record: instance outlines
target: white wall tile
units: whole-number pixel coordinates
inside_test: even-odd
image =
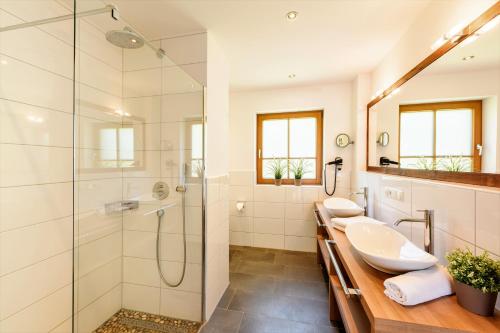
[[[161,122],[168,122],[183,121],[197,119],[201,119],[203,111],[203,92],[193,92],[189,93],[164,95],[161,98]]]
[[[429,209],[434,209],[435,225],[436,227],[449,233],[455,236],[471,243],[475,243],[475,210],[474,206],[475,198],[474,190],[450,186],[417,182],[412,182],[412,208],[414,217],[422,217],[423,213],[416,210]]]
[[[238,185],[249,186],[253,185],[255,181],[254,178],[254,173],[251,171],[234,171],[230,172],[230,185]]]
[[[285,249],[293,251],[314,252],[316,252],[316,247],[317,241],[316,237],[305,237],[289,236],[285,236]]]
[[[148,69],[157,68],[162,66],[162,60],[151,48],[147,47],[143,47],[136,49],[123,49],[123,67],[124,71],[134,71]],[[154,47],[159,48],[161,43],[153,40],[151,43]]]
[[[143,285],[155,287],[160,287],[160,276],[159,276],[156,264],[156,260],[152,259],[147,259],[128,257],[123,257],[123,282],[126,283]]]
[[[475,254],[475,248],[473,244],[467,242],[447,233],[436,228],[434,231],[435,239],[435,246],[434,255],[440,260],[438,261],[444,265],[447,265],[446,254],[457,248],[463,248],[461,249],[469,248]]]
[[[5,100],[0,100],[0,143],[9,143],[52,146],[65,147],[72,147],[73,143],[73,132],[72,128],[73,122],[73,118],[71,114],[42,108]]]
[[[235,185],[229,187],[229,199],[232,201],[253,201],[253,190],[252,186],[245,186]]]
[[[116,96],[122,96],[122,72],[104,63],[97,59],[86,54],[87,53],[79,52],[79,63],[77,63],[77,69],[81,82],[85,84]]]
[[[103,295],[116,286],[121,284],[122,274],[122,259],[118,257],[80,278],[77,285],[78,286],[77,290],[78,296],[77,301],[78,310],[80,310],[96,300]]]
[[[0,144],[0,156],[9,156],[9,158],[4,158],[0,159],[0,187],[62,182],[72,181],[72,148],[40,147],[22,145]]]
[[[167,286],[162,280],[161,284],[162,288],[172,289],[185,291],[196,292],[201,293],[202,277],[202,271],[201,264],[192,264],[188,263],[186,266],[186,270],[184,278],[181,284],[177,287],[173,287]],[[173,284],[178,282],[182,273],[182,269],[183,263],[179,262],[167,261],[163,260],[161,263],[162,271],[165,278],[169,283]]]
[[[476,218],[476,245],[500,257],[500,193],[476,191],[476,197],[475,206],[476,212],[475,216]]]
[[[311,237],[315,237],[317,232],[317,227],[316,223],[310,220],[305,220],[285,219],[285,235],[300,236]]]
[[[252,242],[254,247],[267,248],[283,249],[284,247],[284,235],[263,234],[253,233],[253,242]]]
[[[118,285],[91,304],[79,312],[77,319],[77,328],[79,333],[90,333],[108,319],[121,308],[121,296],[122,294],[121,285]]]
[[[116,232],[109,235],[89,243],[83,245],[78,248],[77,258],[78,266],[78,272],[79,276],[83,276],[103,265],[117,258],[122,256],[122,232]]]
[[[199,82],[205,82],[205,64],[195,64],[193,65],[188,65],[180,67],[167,67],[163,69],[162,94],[170,94],[191,93],[202,90]]]
[[[154,314],[159,314],[160,310],[160,288],[147,286],[124,283],[123,286],[123,307],[127,308]]]
[[[0,299],[0,321],[16,313],[47,296],[53,293],[72,282],[72,254],[70,250],[35,264],[26,268],[4,276],[0,277],[0,293],[2,296]],[[36,283],[32,283],[34,278],[36,278]]]
[[[50,257],[68,250],[72,248],[72,217],[42,223],[27,227],[4,232],[0,234],[0,276],[16,270],[33,264]]]
[[[287,203],[285,209],[285,217],[288,219],[292,219],[313,220],[314,218],[314,206],[312,203],[304,204],[291,203]]]
[[[245,246],[253,246],[253,242],[252,235],[254,234],[245,232],[230,231],[230,244],[234,245]]]
[[[229,217],[230,225],[230,230],[235,231],[248,232],[252,232],[253,228],[252,218],[251,217],[243,216],[231,216]]]
[[[280,203],[285,202],[285,188],[276,186],[263,186],[255,185],[253,191],[254,201],[272,202],[276,202]]]
[[[166,289],[162,289],[161,294],[161,301],[160,314],[171,317],[195,321],[201,321],[201,294],[189,292]]]
[[[281,203],[256,202],[254,202],[254,217],[275,218],[283,218],[285,213],[285,204]]]
[[[72,302],[72,285],[60,289],[49,296],[44,298],[3,321],[0,322],[0,331],[5,332],[17,333],[34,332],[47,332],[56,327],[66,319],[71,316]]]
[[[65,217],[71,215],[73,211],[72,182],[62,183],[5,188],[0,188],[0,232],[33,224]]]
[[[207,36],[205,32],[200,34],[196,34],[164,39],[161,40],[161,46],[164,50],[168,50],[168,56],[175,64],[180,65],[201,62],[205,62],[207,58]]]
[[[159,123],[161,120],[161,111],[162,105],[160,96],[145,96],[147,97],[125,98],[123,101],[123,111],[128,113],[133,116],[139,118],[146,123]]]
[[[282,219],[263,218],[259,218],[255,217],[253,220],[253,232],[256,233],[267,234],[284,235],[284,220]]]
[[[126,72],[123,73],[123,92],[124,97],[134,97],[153,96],[161,94],[162,81],[161,74],[161,69],[151,69],[138,71]]]

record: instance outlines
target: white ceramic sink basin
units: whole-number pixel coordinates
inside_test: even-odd
[[[346,226],[345,233],[352,245],[360,254],[367,264],[381,271],[393,274],[397,274],[415,270],[425,269],[435,264],[439,259],[419,248],[410,241],[404,236],[392,228],[382,225],[361,222]]]
[[[330,214],[336,217],[350,217],[357,216],[363,214],[364,209],[360,207],[354,202],[350,200],[343,198],[335,198],[331,197],[333,198],[328,198],[323,201],[323,204]]]

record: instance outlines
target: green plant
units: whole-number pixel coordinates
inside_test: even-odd
[[[429,159],[425,158],[422,157],[417,160],[416,165],[417,169],[430,170],[434,170],[436,169],[436,165],[434,161]]]
[[[460,156],[450,156],[446,158],[441,160],[438,165],[439,169],[440,169],[452,172],[463,172],[468,170],[468,160]]]
[[[273,159],[271,162],[267,167],[269,171],[273,174],[275,179],[282,179],[284,173],[286,169],[286,165],[282,159]]]
[[[310,172],[310,163],[309,161],[305,161],[301,158],[300,160],[292,162],[290,165],[290,169],[293,173],[295,179],[302,179],[304,175]]]
[[[500,261],[491,259],[486,252],[478,256],[473,255],[469,249],[464,250],[460,249],[456,249],[445,256],[448,261],[448,270],[454,279],[460,282],[480,290],[484,293],[494,293],[500,291]]]

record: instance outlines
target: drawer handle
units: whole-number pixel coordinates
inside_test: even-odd
[[[327,225],[320,222],[318,215],[318,211],[314,211],[315,220],[317,224],[318,227],[326,227]]]
[[[330,246],[330,244],[335,244],[335,240],[324,240],[331,260],[334,266],[334,268],[338,277],[343,290],[346,296],[349,297],[352,295],[360,296],[361,295],[361,291],[360,289],[352,288],[348,288],[345,281],[339,266],[334,255]]]

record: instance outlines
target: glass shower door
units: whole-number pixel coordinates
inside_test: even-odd
[[[172,61],[161,49],[162,41],[147,42],[138,31],[124,21],[114,21],[104,15],[77,20],[77,80],[76,87],[77,161],[75,191],[77,221],[75,231],[75,331],[81,333],[118,326],[129,328],[159,328],[180,324],[188,332],[195,331],[202,317],[203,246],[202,213],[203,146],[203,86]],[[78,1],[77,11],[88,10],[93,2]]]

